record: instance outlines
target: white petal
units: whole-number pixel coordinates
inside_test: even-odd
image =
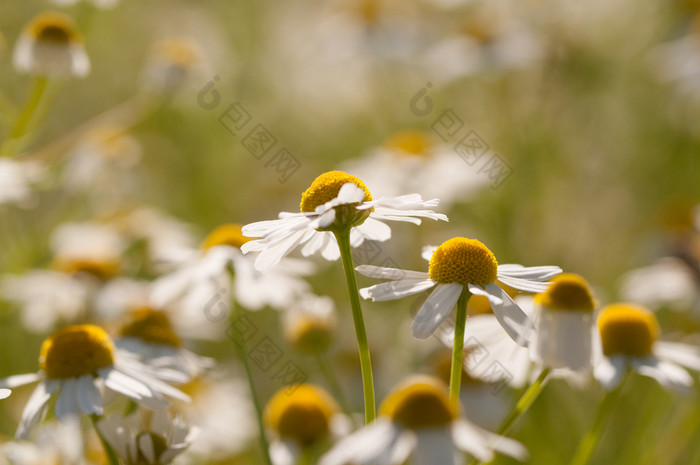
[[[429,261],[432,257],[433,252],[439,247],[437,246],[429,245],[423,247],[422,250],[421,255],[424,260]]]
[[[78,405],[84,414],[94,414],[103,415],[102,399],[99,391],[91,375],[80,376],[78,380],[78,388],[76,391],[76,398]]]
[[[488,442],[481,429],[466,421],[458,419],[452,425],[452,434],[455,445],[461,450],[470,454],[482,462],[490,462],[494,455],[492,449],[489,447]]]
[[[307,232],[307,230],[301,230],[299,231],[295,231],[286,236],[282,239],[270,244],[264,249],[260,253],[256,258],[255,264],[255,268],[260,271],[265,271],[277,264],[296,247],[301,243]]]
[[[689,394],[692,392],[690,388],[693,384],[693,379],[686,370],[675,364],[668,362],[658,360],[652,357],[642,359],[633,359],[633,365],[639,374],[656,379],[662,386],[666,388],[682,394]]]
[[[365,276],[375,278],[396,280],[409,279],[429,279],[430,275],[426,272],[422,272],[383,267],[368,265],[360,265],[355,268],[356,271]]]
[[[654,345],[653,350],[655,355],[662,359],[667,360],[692,369],[696,371],[700,371],[700,351],[697,347],[681,343],[657,341]]]
[[[55,414],[59,421],[64,422],[71,416],[75,416],[79,414],[76,398],[77,379],[73,378],[70,378],[63,380],[62,384],[56,403],[54,410]]]
[[[138,446],[139,450],[143,455],[146,459],[146,463],[155,463],[155,452],[154,447],[153,440],[149,434],[143,434],[138,439]]]
[[[383,242],[391,238],[391,228],[384,223],[371,217],[366,219],[363,224],[353,229],[353,231],[358,231],[365,239]]]
[[[271,458],[274,465],[294,465],[299,454],[299,448],[295,442],[290,440],[286,440],[282,441],[271,441],[269,449]]]
[[[516,289],[527,292],[536,293],[540,293],[546,291],[551,283],[545,282],[532,281],[524,279],[511,277],[503,275],[499,275],[497,279],[504,284]]]
[[[448,315],[456,303],[464,288],[460,283],[451,283],[449,284],[439,284],[426,300],[416,315],[411,327],[413,336],[417,338],[424,339],[433,334],[436,329]]]
[[[435,286],[435,282],[430,279],[406,279],[408,280],[395,281],[379,284],[366,288],[360,289],[360,295],[365,299],[370,299],[373,301],[380,301],[395,300],[404,297],[417,294]]]
[[[504,329],[515,342],[524,347],[528,346],[530,339],[534,334],[534,325],[532,321],[518,305],[511,299],[509,295],[498,286],[492,283],[486,285],[485,290],[489,294],[487,297],[492,307],[494,315],[499,321]]]
[[[461,463],[450,432],[447,428],[433,428],[417,431],[417,442],[412,455],[412,464],[417,465],[457,465]]]
[[[315,229],[321,228],[325,228],[329,226],[334,222],[336,217],[336,213],[335,209],[330,209],[318,217],[316,220],[312,221],[311,226]]]
[[[0,399],[4,399],[10,396],[11,394],[11,390],[7,389],[0,389]]]
[[[53,393],[60,387],[61,383],[56,380],[46,380],[39,383],[28,400],[23,412],[15,437],[18,440],[26,440],[32,433],[36,426],[41,420],[46,410],[47,404]]]
[[[483,439],[488,448],[522,461],[527,459],[529,454],[526,448],[519,442],[510,438],[496,434],[481,428],[476,425],[464,420],[458,420],[454,423],[453,430],[453,435],[457,443],[456,436],[461,433],[465,437],[471,437]]]
[[[498,265],[497,271],[498,275],[502,275],[510,277],[539,281],[546,281],[559,274],[563,271],[559,266],[544,266],[526,267],[516,264],[504,264],[502,265]]]
[[[318,465],[345,465],[350,462],[360,465],[389,465],[389,461],[377,462],[378,458],[395,442],[403,431],[384,418],[379,418],[369,425],[340,440],[319,460]]]
[[[602,357],[598,362],[594,368],[594,376],[606,390],[611,390],[617,387],[621,382],[626,372],[627,368],[626,358],[623,356],[613,356],[611,357]]]
[[[24,385],[32,383],[37,381],[42,377],[36,373],[27,374],[15,375],[0,380],[0,388],[13,388]]]

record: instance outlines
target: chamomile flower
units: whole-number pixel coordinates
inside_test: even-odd
[[[471,423],[449,407],[448,388],[440,379],[427,376],[413,376],[400,383],[387,397],[381,406],[378,419],[366,427],[342,439],[319,461],[319,465],[337,465],[352,464],[396,465],[404,463],[409,457],[414,465],[455,465],[464,463],[463,451],[483,462],[493,460],[494,451],[522,460],[527,456],[527,452],[521,444],[511,439],[494,434]]]
[[[173,462],[176,457],[187,449],[197,434],[197,429],[191,428],[179,417],[172,417],[164,410],[158,411],[140,411],[125,417],[118,413],[113,414],[101,420],[96,424],[99,431],[114,449],[125,465],[166,465]]]
[[[637,302],[654,310],[666,307],[677,311],[700,310],[700,284],[694,271],[685,260],[674,257],[663,257],[651,265],[633,270],[625,274],[621,279],[621,295],[626,300]]]
[[[697,348],[685,344],[659,341],[660,328],[655,315],[644,307],[631,303],[616,303],[604,307],[599,314],[597,323],[602,351],[594,369],[594,375],[603,386],[609,390],[619,385],[626,373],[631,369],[644,376],[653,378],[665,388],[682,393],[687,393],[694,380],[684,367],[700,372],[700,352]]]
[[[148,62],[145,69],[145,79],[147,88],[157,94],[166,95],[173,95],[199,75],[204,75],[204,56],[198,44],[190,38],[182,37],[172,37],[161,40],[154,45]]]
[[[326,260],[336,260],[341,256],[333,231],[350,229],[350,241],[352,246],[359,246],[366,240],[387,241],[391,236],[391,229],[383,222],[388,220],[409,222],[420,225],[420,217],[447,221],[447,217],[428,209],[438,205],[439,199],[425,201],[417,194],[373,200],[371,193],[360,179],[340,171],[330,171],[317,177],[301,197],[300,212],[296,213],[280,212],[279,219],[249,224],[243,227],[243,234],[249,237],[260,237],[241,246],[242,253],[259,252],[254,264],[257,270],[267,270],[297,247],[303,245],[301,252],[305,257],[319,252]]]
[[[384,278],[392,281],[361,289],[360,293],[363,298],[378,301],[394,300],[435,288],[415,316],[412,326],[413,336],[424,339],[432,335],[449,314],[463,292],[487,297],[495,316],[508,335],[520,345],[527,346],[532,332],[532,323],[528,317],[499,284],[528,292],[541,292],[546,290],[549,284],[547,280],[560,273],[561,268],[554,266],[525,267],[514,264],[499,265],[493,253],[481,241],[456,236],[437,247],[424,247],[422,257],[430,262],[428,272],[412,271],[366,265],[357,266],[356,270],[363,275],[374,278]]]
[[[398,196],[405,192],[415,192],[420,191],[429,198],[439,198],[443,209],[458,201],[467,201],[490,182],[488,176],[478,174],[478,170],[472,165],[479,156],[484,154],[477,151],[467,155],[461,154],[451,145],[437,142],[429,133],[418,130],[405,130],[393,134],[379,147],[374,148],[364,157],[346,163],[346,171],[354,173],[372,188],[372,192],[385,196]],[[440,182],[431,182],[440,178]]]
[[[330,395],[320,387],[309,384],[302,384],[297,386],[282,388],[271,398],[266,407],[265,414],[265,422],[274,431],[278,438],[270,444],[270,455],[276,465],[292,465],[296,462],[303,449],[310,449],[331,435],[334,419],[340,409]]]
[[[63,423],[54,421],[48,422],[40,428],[32,441],[11,441],[0,446],[0,457],[6,457],[12,465],[78,465],[85,463],[83,459],[83,440],[78,417],[70,417]]]
[[[589,369],[592,363],[593,329],[593,314],[596,304],[589,285],[581,276],[571,273],[563,273],[552,278],[552,284],[546,291],[535,296],[536,328],[532,349],[535,360],[543,366],[556,369],[563,368],[575,371]]]
[[[64,14],[53,12],[44,12],[32,19],[24,29],[16,44],[14,52],[14,66],[19,71],[37,75],[57,77],[84,77],[90,72],[90,61],[85,51],[82,40],[72,19]]]
[[[199,356],[183,347],[183,342],[174,329],[169,317],[165,311],[144,307],[132,312],[130,320],[118,330],[120,336],[115,342],[116,347],[136,355],[146,364],[152,367],[160,379],[176,383],[186,382],[197,376],[207,369],[213,366],[213,360]]]
[[[157,379],[146,366],[121,351],[116,350],[111,338],[102,328],[87,324],[66,327],[54,333],[42,343],[39,359],[39,373],[10,376],[0,381],[0,388],[10,388],[36,382],[40,382],[26,405],[16,433],[16,439],[25,439],[30,436],[46,412],[50,398],[57,397],[54,412],[57,418],[63,421],[74,415],[91,414],[103,415],[103,405],[102,390],[117,393],[132,399],[147,408],[162,409],[169,405],[163,395],[187,401],[188,397],[180,391]]]
[[[267,305],[277,309],[287,309],[298,297],[310,291],[309,285],[301,277],[309,274],[314,270],[310,263],[302,260],[286,259],[265,274],[255,270],[252,259],[243,255],[240,249],[249,239],[242,235],[240,224],[226,224],[217,228],[204,240],[200,249],[195,251],[174,271],[160,278],[154,283],[150,300],[152,305],[159,308],[167,308],[178,314],[178,328],[184,331],[201,329],[201,334],[189,331],[193,337],[207,337],[208,332],[214,329],[211,321],[218,321],[228,313],[231,297],[247,309],[258,310]],[[231,269],[234,275],[232,289]]]
[[[7,204],[13,204],[23,207],[30,207],[34,205],[36,200],[34,190],[34,186],[43,179],[45,170],[43,166],[37,162],[25,161],[17,161],[4,158],[0,160],[0,205]]]
[[[321,354],[328,350],[333,341],[336,323],[333,301],[330,297],[307,294],[290,307],[289,311],[285,312],[284,323],[284,334],[287,341],[300,352],[308,354]]]

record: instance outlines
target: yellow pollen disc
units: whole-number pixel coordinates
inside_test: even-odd
[[[342,186],[347,183],[353,183],[365,192],[364,202],[373,200],[371,194],[365,185],[361,180],[342,171],[330,171],[319,176],[313,181],[311,185],[302,195],[300,206],[301,212],[313,212],[320,205],[322,205],[336,198]]]
[[[321,388],[310,384],[303,384],[295,387],[291,393],[288,388],[283,388],[274,395],[267,405],[265,413],[265,419],[269,426],[278,432],[281,437],[296,440],[301,446],[309,446],[328,435],[331,417],[338,411],[338,406],[329,394]]]
[[[411,155],[428,155],[428,151],[434,144],[434,140],[427,132],[416,130],[398,132],[391,137],[383,144],[390,149],[395,149],[403,153]]]
[[[38,41],[50,42],[57,44],[67,44],[70,42],[79,40],[79,35],[76,29],[75,24],[71,18],[63,14],[55,12],[44,12],[35,17],[27,26],[26,30],[29,35]]]
[[[535,302],[550,310],[567,310],[574,311],[593,312],[596,304],[587,281],[579,275],[571,273],[563,273],[556,276],[552,279],[552,283],[546,291],[535,296]]]
[[[412,430],[445,426],[452,422],[456,417],[456,412],[452,411],[449,405],[448,390],[447,385],[437,378],[429,376],[418,375],[408,378],[390,392],[380,407],[380,414],[390,417],[393,421]]]
[[[114,344],[108,334],[102,328],[92,325],[86,324],[67,327],[56,332],[44,341],[41,347],[39,361],[40,368],[45,372],[47,377],[56,379],[73,378],[96,373],[99,369],[111,366],[114,362]]]
[[[89,274],[103,280],[110,279],[118,274],[120,267],[120,263],[115,260],[101,260],[79,259],[57,259],[50,265],[53,269],[70,274],[84,273]]]
[[[205,239],[201,246],[205,250],[215,246],[225,245],[238,248],[252,239],[243,235],[241,231],[241,224],[224,224],[214,229]]]
[[[617,355],[636,356],[645,356],[652,354],[652,346],[659,336],[660,330],[658,322],[654,314],[644,307],[630,303],[619,303],[606,306],[602,309],[597,321],[604,353],[607,356]]]
[[[149,343],[166,345],[174,347],[181,347],[182,341],[174,331],[169,318],[164,312],[148,308],[142,308],[135,311],[130,322],[120,329],[120,335],[123,337],[131,337],[140,339],[145,342]]]
[[[497,261],[494,255],[484,244],[477,240],[460,237],[456,237],[445,242],[434,251],[429,263],[429,274],[431,278],[439,283],[459,283],[464,285],[473,284],[482,286],[494,282],[497,277]]]
[[[359,15],[362,20],[367,24],[371,24],[375,22],[379,16],[380,10],[379,0],[359,0],[356,8]]]
[[[168,62],[178,65],[184,68],[188,68],[194,65],[200,61],[201,54],[197,47],[189,40],[182,38],[172,38],[159,41],[154,48],[155,54],[161,57]]]

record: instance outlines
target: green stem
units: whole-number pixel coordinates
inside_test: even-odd
[[[618,387],[613,390],[606,393],[599,407],[592,427],[580,442],[576,451],[570,463],[572,465],[586,465],[589,461],[595,451],[613,410],[620,398],[623,386],[630,374],[626,374]]]
[[[35,116],[46,91],[48,86],[49,80],[45,75],[35,78],[29,98],[26,104],[19,115],[1,151],[0,156],[11,157],[15,154],[16,150],[21,138],[25,136]]]
[[[245,342],[234,329],[231,333],[234,339],[234,345],[237,350],[239,358],[244,368],[247,382],[256,413],[259,435],[260,446],[262,450],[266,465],[273,465],[269,453],[269,444],[266,433],[263,418],[263,408],[257,393],[245,347]],[[242,313],[242,308],[238,306],[236,301],[232,297],[231,301],[232,309],[232,316],[234,320]]]
[[[321,371],[327,382],[334,396],[338,401],[343,412],[350,418],[352,418],[352,410],[334,371],[328,362],[324,354],[320,353],[316,353],[316,358]]]
[[[544,387],[551,371],[551,368],[544,368],[538,377],[528,388],[521,397],[514,408],[504,420],[498,429],[497,434],[504,436],[508,434],[516,422],[529,408],[539,395]],[[483,463],[475,459],[470,465],[475,465]]]
[[[375,399],[373,377],[370,354],[355,277],[351,249],[349,230],[333,232],[338,242],[352,308],[353,318],[358,344],[358,348],[362,375],[364,400],[365,418],[365,423],[368,424],[374,420],[376,415],[375,408]]]
[[[109,465],[120,465],[119,459],[116,453],[110,444],[109,444],[100,431],[97,426],[98,421],[102,418],[101,416],[93,413],[90,417],[92,421],[95,430],[102,444],[104,449],[107,456]]]
[[[467,314],[467,303],[471,295],[463,291],[457,302],[457,311],[454,336],[449,393],[450,408],[455,412],[459,412],[459,396],[461,384],[464,346],[464,339]]]

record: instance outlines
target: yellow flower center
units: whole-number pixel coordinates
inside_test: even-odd
[[[429,276],[438,283],[459,283],[464,285],[473,284],[482,286],[494,282],[497,277],[497,261],[494,255],[484,244],[477,240],[460,237],[456,237],[445,242],[434,251],[429,263]]]
[[[446,385],[438,379],[430,376],[415,376],[406,380],[390,392],[380,407],[380,414],[388,416],[395,422],[407,428],[415,430],[420,429],[446,426],[456,418],[456,413],[450,408]]]
[[[385,147],[399,151],[399,153],[411,155],[428,155],[428,150],[435,144],[433,139],[427,132],[416,130],[410,130],[397,133],[390,137],[385,143]]]
[[[205,250],[215,246],[225,245],[238,248],[252,239],[243,235],[241,231],[241,224],[224,224],[214,229],[205,239],[201,246]]]
[[[308,316],[300,316],[286,329],[285,334],[289,342],[301,352],[312,354],[323,353],[329,348],[333,340],[333,324],[327,319],[315,318]]]
[[[364,201],[371,201],[372,197],[370,192],[361,180],[342,171],[330,171],[319,176],[313,181],[311,185],[302,195],[300,206],[301,212],[314,212],[317,207],[326,203],[337,197],[340,190],[345,183],[352,183],[362,189],[365,193]]]
[[[63,14],[55,12],[44,12],[35,17],[27,26],[27,33],[36,40],[58,44],[68,44],[69,42],[79,40],[79,36],[76,29],[75,24],[71,18]]]
[[[136,463],[133,465],[146,465],[161,464],[160,459],[164,452],[168,451],[168,443],[164,437],[150,431],[145,431],[138,434],[136,438],[136,443],[138,444],[142,437],[149,437],[153,446],[154,461],[150,461],[143,453],[140,447],[138,449]]]
[[[630,303],[619,303],[606,306],[602,310],[597,321],[604,353],[607,356],[617,355],[636,356],[645,356],[652,354],[652,346],[659,336],[660,330],[658,322],[654,314],[646,308]]]
[[[93,325],[86,324],[67,327],[56,332],[44,341],[41,347],[39,361],[40,368],[45,372],[47,377],[56,379],[73,378],[96,373],[99,369],[111,366],[114,362],[114,345],[111,338],[103,329]]]
[[[329,394],[319,387],[308,384],[303,384],[296,387],[291,393],[286,391],[290,388],[284,388],[276,393],[269,402],[266,408],[265,417],[267,424],[279,433],[280,437],[296,440],[301,446],[309,446],[322,439],[328,434],[331,417],[338,411],[338,407]]]
[[[118,260],[114,259],[106,259],[102,260],[85,258],[83,259],[62,259],[58,258],[52,263],[51,267],[59,271],[70,274],[74,274],[83,273],[91,275],[101,280],[107,280],[117,275],[120,269],[120,264]]]
[[[479,315],[492,314],[493,312],[490,304],[487,297],[478,295],[472,295],[468,302],[467,306],[467,310],[469,315]]]
[[[546,291],[535,296],[535,302],[550,310],[561,310],[593,312],[596,304],[588,284],[581,276],[571,273],[563,273],[552,278],[552,283]]]
[[[148,308],[142,308],[135,311],[130,322],[120,329],[120,335],[123,337],[131,337],[140,339],[145,342],[149,343],[166,345],[174,347],[180,347],[183,343],[177,334],[176,334],[168,317],[164,312]]]
[[[155,54],[162,58],[166,61],[184,68],[189,68],[200,61],[201,54],[197,47],[189,40],[184,38],[172,38],[159,41],[154,48]]]

